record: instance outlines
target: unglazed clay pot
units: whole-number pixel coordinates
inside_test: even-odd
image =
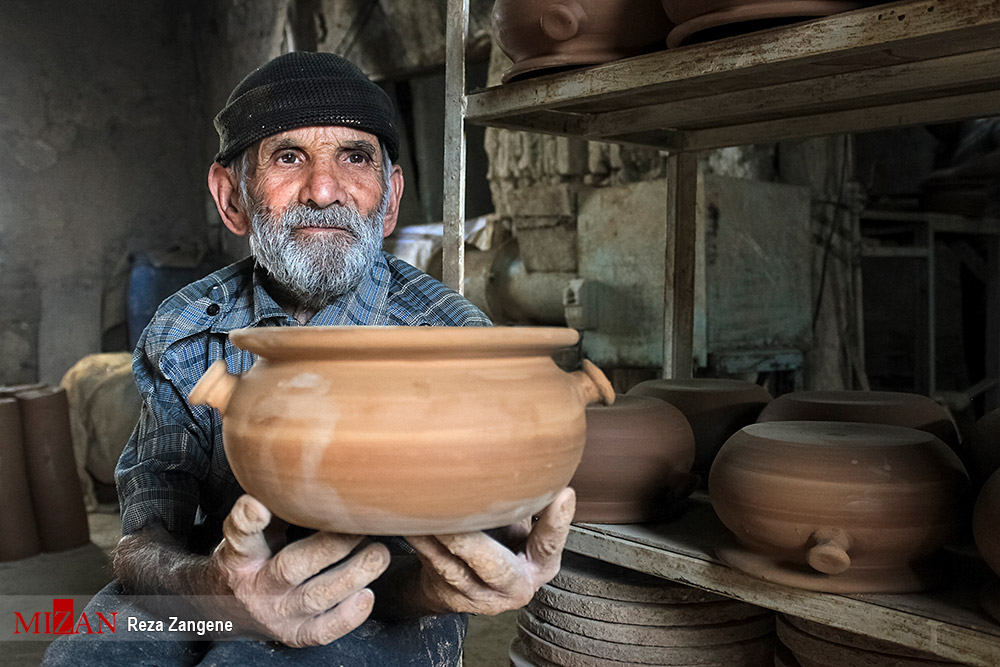
[[[498,46],[515,64],[501,77],[505,83],[532,73],[539,74],[554,69],[603,63],[660,48],[671,27],[659,0],[496,0],[493,9],[493,30]]]
[[[982,486],[1000,467],[1000,407],[984,415],[970,428],[963,441],[962,452],[967,456],[967,466],[970,476],[977,488]]]
[[[485,529],[513,523],[542,509],[569,483],[586,445],[584,406],[595,400],[614,401],[614,392],[604,375],[588,361],[580,371],[566,374],[553,363],[552,352],[575,344],[579,335],[572,329],[545,328],[375,327],[267,327],[232,331],[230,341],[260,357],[244,376],[229,375],[224,362],[214,364],[191,392],[190,402],[215,406],[223,416],[223,440],[228,459],[239,484],[281,518],[302,527],[356,534],[393,535],[443,534]]]
[[[41,544],[36,524],[26,468],[20,415],[17,401],[12,398],[0,398],[0,509],[0,562],[23,559],[41,552]]]
[[[570,483],[577,495],[575,522],[638,523],[660,520],[677,514],[680,508],[677,501],[685,498],[694,490],[697,480],[689,473],[694,456],[694,436],[683,413],[660,399],[638,396],[618,396],[612,406],[594,405],[586,409],[586,445],[581,462]]]
[[[977,548],[985,561],[996,574],[1000,575],[1000,515],[1000,470],[991,475],[982,488],[976,501],[973,516],[973,534]],[[992,581],[984,591],[982,599],[984,608],[1000,623],[1000,582]]]
[[[627,395],[650,396],[666,401],[681,411],[687,419],[694,433],[695,441],[695,458],[691,471],[701,476],[703,485],[707,483],[707,476],[715,456],[726,440],[743,427],[756,421],[761,411],[773,398],[765,388],[754,383],[740,380],[713,378],[696,378],[692,379],[660,379],[641,382],[628,391]]]
[[[667,40],[668,47],[674,48],[695,42],[711,40],[860,8],[873,3],[860,0],[662,0],[663,7],[671,21],[676,25],[669,34]]]
[[[926,396],[902,392],[845,390],[841,391],[807,391],[787,393],[776,398],[761,411],[757,422],[786,421],[840,421],[899,426],[913,428],[933,434],[955,450],[959,444],[958,431],[947,409]]]
[[[729,439],[718,454],[710,473],[709,492],[714,509],[739,546],[719,545],[716,553],[729,565],[768,580],[802,588],[833,592],[904,592],[922,590],[933,583],[934,564],[928,561],[962,526],[969,509],[969,479],[957,455],[934,435],[904,427],[838,422],[775,422],[749,425]]]

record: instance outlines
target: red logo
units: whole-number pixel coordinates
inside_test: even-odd
[[[52,611],[36,612],[26,620],[20,612],[14,612],[15,620],[14,634],[52,634],[59,635],[115,633],[115,625],[117,612],[111,612],[110,621],[105,614],[98,612],[90,619],[87,614],[82,612],[78,619],[74,613],[74,600],[70,598],[63,599],[53,599]]]

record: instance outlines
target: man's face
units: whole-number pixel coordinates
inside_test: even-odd
[[[316,127],[292,130],[264,139],[251,157],[253,175],[249,188],[251,220],[250,241],[253,254],[265,269],[302,305],[318,308],[356,286],[378,256],[383,236],[389,231],[384,224],[388,185],[383,174],[382,156],[378,141],[373,135],[343,127]]]

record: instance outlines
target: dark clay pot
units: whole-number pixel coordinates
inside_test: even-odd
[[[570,483],[577,493],[576,522],[612,523],[640,523],[664,519],[677,513],[680,508],[677,501],[686,498],[696,486],[696,479],[690,473],[695,451],[694,436],[685,416],[676,408],[661,400],[650,397],[619,395],[611,406],[592,405],[586,408],[586,444],[581,461]]]
[[[982,558],[996,574],[1000,575],[1000,515],[1000,470],[992,474],[983,486],[976,501],[973,516],[973,533],[976,545]],[[983,592],[983,607],[1000,623],[1000,582],[994,580]]]
[[[1000,467],[1000,407],[982,416],[968,431],[962,445],[962,451],[966,457],[967,467],[974,484],[980,488]]]
[[[845,390],[841,391],[807,391],[784,394],[773,400],[759,415],[757,422],[786,421],[837,421],[900,426],[921,430],[936,436],[953,449],[957,449],[959,445],[958,431],[947,409],[926,396],[902,392]]]
[[[22,559],[40,553],[41,547],[34,515],[25,464],[21,422],[17,401],[11,398],[0,398],[0,562]]]
[[[671,27],[659,0],[496,0],[493,9],[493,30],[498,46],[515,64],[501,77],[505,83],[530,74],[539,74],[558,69],[603,63],[661,48]]]
[[[669,403],[681,411],[687,419],[693,431],[695,439],[695,457],[691,472],[702,477],[703,485],[707,484],[707,476],[715,456],[726,440],[742,428],[754,422],[772,397],[766,389],[751,382],[732,379],[708,378],[689,379],[660,379],[641,382],[627,392],[628,396],[645,396],[657,398]]]

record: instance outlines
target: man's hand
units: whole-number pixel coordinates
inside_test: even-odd
[[[365,621],[373,608],[374,596],[367,586],[385,570],[391,560],[385,545],[370,543],[351,555],[363,537],[320,532],[285,546],[275,553],[268,544],[264,531],[271,521],[271,514],[260,502],[248,495],[239,498],[224,523],[222,541],[211,556],[211,565],[228,585],[260,632],[289,646],[296,647],[327,644],[348,633]]]
[[[432,611],[440,613],[452,611],[491,615],[522,607],[527,604],[539,588],[553,578],[560,568],[561,556],[575,511],[575,491],[566,487],[528,529],[528,524],[512,526],[503,539],[507,546],[482,531],[452,535],[407,537],[408,542],[419,552],[421,563],[419,589],[420,603]]]

